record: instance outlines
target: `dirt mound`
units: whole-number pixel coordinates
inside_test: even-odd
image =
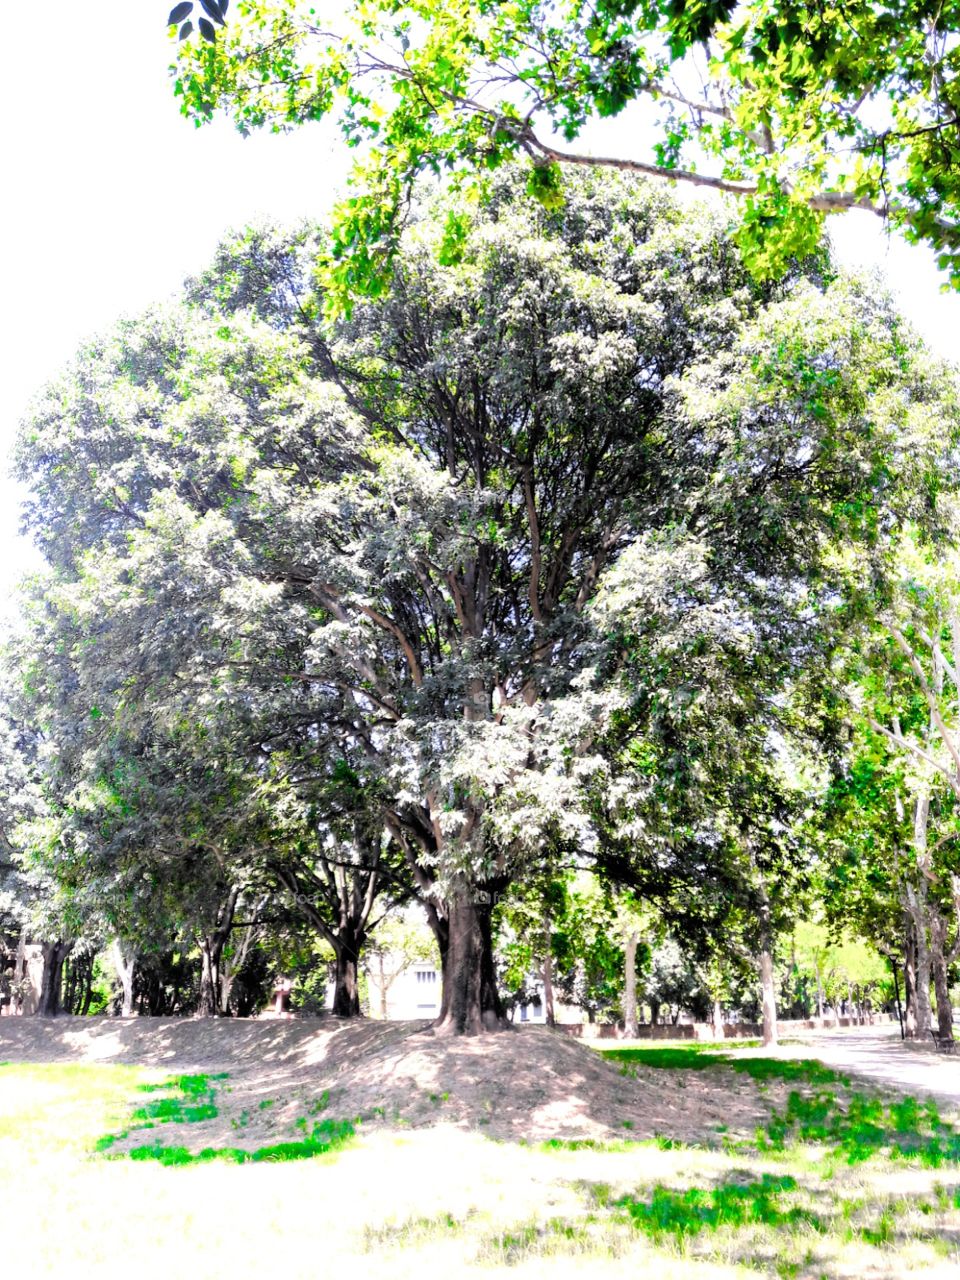
[[[149,1137],[195,1150],[228,1145],[248,1150],[297,1138],[319,1117],[401,1129],[447,1125],[509,1140],[648,1138],[664,1132],[678,1139],[695,1140],[724,1127],[731,1133],[750,1133],[768,1116],[768,1104],[751,1083],[739,1077],[735,1086],[725,1072],[664,1072],[640,1069],[628,1076],[588,1047],[544,1028],[528,1028],[474,1038],[436,1038],[424,1024],[312,1020],[63,1019],[52,1021],[7,1018],[0,1021],[0,1060],[134,1063],[175,1072],[227,1072],[226,1078],[214,1082],[216,1115],[197,1123],[168,1123]],[[126,1146],[147,1136],[132,1132]]]

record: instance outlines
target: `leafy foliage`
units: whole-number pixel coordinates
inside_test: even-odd
[[[328,301],[342,309],[357,295],[375,296],[385,288],[415,184],[426,175],[443,175],[467,201],[485,198],[487,174],[518,158],[526,162],[528,192],[554,210],[564,198],[564,168],[605,166],[679,180],[734,194],[740,199],[738,239],[750,268],[760,276],[776,275],[816,247],[825,214],[857,207],[873,211],[935,249],[954,283],[960,278],[957,158],[958,55],[956,6],[916,0],[807,5],[794,0],[754,0],[736,7],[727,0],[632,0],[607,2],[518,0],[511,4],[373,0],[329,7],[306,0],[245,0],[225,26],[223,4],[202,5],[221,29],[201,18],[201,41],[183,40],[172,78],[184,113],[199,123],[225,109],[243,133],[263,127],[281,131],[333,116],[347,146],[360,149],[351,194],[338,209],[327,265]],[[609,154],[570,147],[589,125],[623,115],[635,126],[628,133],[601,126],[615,143]],[[622,140],[645,134],[653,136],[652,153],[636,154]],[[445,252],[455,254],[460,234],[455,214]]]

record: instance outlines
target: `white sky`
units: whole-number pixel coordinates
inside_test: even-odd
[[[324,126],[312,126],[289,136],[260,135],[244,141],[224,120],[198,131],[179,115],[166,73],[172,52],[163,28],[168,0],[129,0],[123,5],[88,5],[76,0],[46,0],[45,5],[4,6],[4,41],[7,53],[0,89],[4,199],[0,205],[0,242],[4,249],[0,384],[0,456],[6,457],[28,399],[73,352],[85,336],[177,289],[184,277],[203,267],[224,231],[263,215],[282,222],[324,213],[346,176],[347,158]],[[886,239],[878,222],[866,213],[829,221],[840,260],[854,266],[880,266],[898,296],[904,312],[942,355],[960,357],[960,295],[944,295],[929,252]],[[0,601],[32,560],[30,549],[17,537],[17,494],[9,480],[0,479]],[[632,126],[625,119],[615,131],[594,134],[595,149],[629,154]]]

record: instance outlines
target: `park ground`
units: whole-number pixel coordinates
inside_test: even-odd
[[[360,1275],[365,1277],[538,1276],[845,1277],[955,1276],[960,1268],[960,1064],[872,1029],[812,1037],[768,1053],[756,1046],[606,1045],[601,1051],[540,1028],[466,1040],[436,1040],[415,1025],[294,1021],[8,1020],[0,1023],[0,1218],[4,1264],[25,1274],[130,1278]]]

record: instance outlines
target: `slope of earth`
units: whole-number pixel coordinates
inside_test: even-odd
[[[191,1150],[228,1146],[247,1150],[300,1137],[310,1117],[357,1121],[369,1127],[422,1128],[443,1124],[506,1140],[650,1138],[666,1132],[674,1139],[693,1142],[719,1130],[750,1135],[780,1100],[778,1088],[759,1090],[751,1080],[739,1080],[733,1089],[727,1071],[665,1073],[638,1067],[626,1073],[584,1045],[541,1027],[471,1038],[438,1040],[423,1024],[311,1020],[7,1019],[0,1020],[0,1061],[129,1063],[163,1069],[154,1079],[201,1073],[209,1077],[208,1108],[217,1114],[189,1122],[163,1123],[163,1142],[183,1143]],[[121,1146],[144,1140],[134,1129]]]

